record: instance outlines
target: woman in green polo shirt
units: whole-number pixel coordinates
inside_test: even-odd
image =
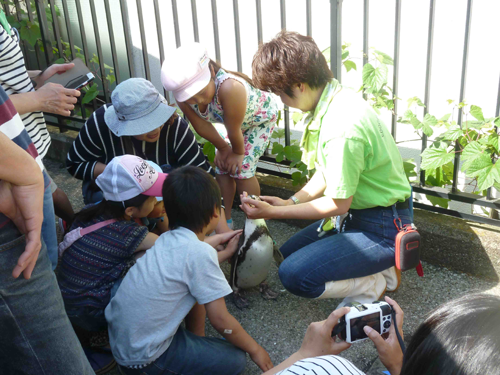
[[[292,293],[306,298],[345,298],[344,302],[354,301],[365,303],[378,299],[387,290],[394,290],[399,286],[400,278],[395,269],[395,238],[398,231],[394,221],[393,205],[403,225],[411,223],[412,215],[409,206],[411,188],[405,176],[402,160],[391,134],[373,110],[360,95],[340,85],[334,78],[324,57],[312,38],[292,32],[283,31],[270,42],[260,46],[253,62],[253,78],[258,88],[279,94],[283,103],[307,113],[304,120],[306,127],[301,143],[303,158],[309,169],[316,168],[316,173],[303,189],[286,201],[276,197],[263,197],[261,203],[242,196],[242,208],[250,218],[281,218],[314,219],[318,221],[293,236],[280,249],[285,259],[279,269],[279,276],[284,286]],[[342,215],[348,213],[340,231],[331,228],[329,218]]]

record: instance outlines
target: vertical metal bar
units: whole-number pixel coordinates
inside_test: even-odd
[[[160,13],[159,4],[158,0],[154,0],[155,22],[156,20],[157,35],[159,47],[160,57],[160,67],[161,67],[165,59],[164,52],[164,48],[162,31]],[[166,89],[164,89],[164,96],[167,100],[168,98],[168,93]]]
[[[256,9],[257,23],[258,43],[259,45],[263,43],[263,34],[262,15],[262,9],[261,0],[256,0]]]
[[[286,30],[286,4],[285,0],[280,0],[280,12],[281,24],[281,28],[282,30]]]
[[[80,0],[75,0],[75,4],[76,4],[79,27],[82,39],[82,46],[85,58],[86,65],[90,67],[90,58],[88,50],[88,45],[87,41],[86,34],[83,22],[83,17]],[[97,108],[95,98],[92,102],[93,109],[95,112],[96,108]],[[82,111],[82,115],[85,117],[84,111]]]
[[[369,45],[369,0],[364,0],[363,21],[363,66],[367,64],[368,63]],[[367,98],[367,94],[363,92],[363,96],[366,101]]]
[[[1,2],[3,3],[5,12],[7,16],[10,16],[11,14],[10,10],[9,5],[10,4],[6,3]]]
[[[116,80],[116,85],[118,85],[121,81],[119,70],[119,66],[115,40],[114,33],[113,25],[109,1],[104,1],[106,16],[107,23],[110,41],[112,55],[114,71]]]
[[[129,67],[129,71],[130,77],[134,77],[134,67],[133,56],[132,52],[133,48],[130,36],[130,28],[128,12],[127,4],[127,0],[120,0],[120,6],[122,17],[122,23],[124,32],[128,63]]]
[[[35,54],[37,62],[38,68],[42,70],[42,65],[40,59],[40,53],[41,53],[38,42],[34,45],[35,50]],[[33,23],[34,21],[33,11],[31,6],[31,2],[30,1],[26,1],[26,5],[28,16],[29,21]],[[8,5],[6,5],[6,14],[8,11]]]
[[[464,100],[467,69],[468,59],[468,55],[470,35],[471,18],[472,8],[472,0],[468,0],[467,6],[466,21],[465,33],[464,42],[464,48],[462,66],[461,84],[459,102],[461,102]],[[460,166],[460,144],[456,141],[455,149],[456,153],[455,154],[453,175],[452,192],[456,192],[457,190],[459,168]],[[458,119],[458,123],[461,128],[462,126],[462,115],[463,111],[459,108]]]
[[[427,57],[426,69],[425,88],[424,105],[425,103],[424,112],[424,117],[429,111],[430,99],[431,77],[432,60],[433,44],[434,24],[435,10],[435,0],[430,0],[429,19],[428,34]],[[427,136],[423,133],[422,138],[421,153],[427,148]],[[420,174],[420,183],[423,187],[425,184],[425,171],[421,169]]]
[[[242,70],[242,66],[241,45],[240,32],[239,15],[238,0],[233,0],[233,11],[234,17],[235,37],[236,45],[237,65],[237,69],[240,73]]]
[[[195,42],[199,42],[199,35],[198,24],[197,13],[196,0],[191,0],[192,15],[193,25],[193,29]]]
[[[180,38],[179,23],[178,15],[177,4],[176,0],[171,0],[173,16],[174,26],[176,45],[177,49],[181,44]]]
[[[35,0],[36,9],[40,27],[42,42],[44,46],[44,53],[47,65],[49,65],[51,61],[49,53],[52,49],[51,40],[50,42],[48,27],[48,21],[45,12],[45,5],[43,0]]]
[[[62,0],[62,3],[65,21],[68,38],[68,41],[70,45],[71,56],[73,60],[74,59],[76,54],[75,51],[74,41],[72,36],[70,18],[68,9],[67,0]]]
[[[144,64],[146,79],[148,80],[152,79],[151,78],[149,63],[149,57],[147,47],[145,32],[144,27],[144,23],[141,0],[136,0],[139,22],[141,38],[141,41],[143,53]]]
[[[220,56],[220,44],[219,35],[218,24],[217,9],[216,0],[212,0],[211,2],[212,10],[212,15],[214,34],[215,49],[216,55],[216,62],[220,62],[221,57]]]
[[[289,107],[286,105],[284,105],[284,109],[285,137],[285,146],[289,146],[290,144],[290,128]],[[281,28],[282,30],[286,30],[286,4],[285,0],[280,0],[280,10]]]
[[[90,0],[90,4],[91,14],[96,43],[97,51],[99,62],[101,74],[101,80],[103,85],[103,89],[106,102],[110,102],[110,98],[109,87],[108,82],[106,78],[106,73],[104,63],[104,58],[102,53],[102,49],[99,31],[98,23],[96,13],[94,0]]]
[[[500,116],[500,78],[499,80],[499,85],[497,98],[496,113],[495,111],[496,115],[495,115],[496,117]]]
[[[401,0],[396,0],[395,25],[394,53],[394,57],[393,59],[394,63],[393,76],[393,97],[397,97],[398,89],[399,67],[399,59],[400,35],[401,25],[400,27],[401,19]],[[392,118],[391,133],[394,139],[396,140],[397,134],[397,114],[398,104],[397,100],[394,100],[394,105]]]
[[[330,51],[331,69],[336,79],[341,83],[341,56],[342,52],[341,47],[342,43],[341,36],[342,26],[341,22],[342,6],[342,0],[330,0],[330,13],[331,21],[330,42],[331,46]]]
[[[50,8],[52,17],[53,29],[55,35],[56,41],[58,48],[59,56],[60,58],[64,56],[63,49],[61,34],[57,17],[54,0],[49,0]],[[52,52],[52,47],[51,50]]]
[[[312,7],[311,0],[306,0],[306,24],[307,34],[308,36],[312,36]]]
[[[30,67],[30,61],[28,58],[28,50],[29,52],[28,42],[23,40],[19,40],[22,51],[24,57],[27,70],[35,70]],[[21,19],[21,6],[19,1],[16,1],[15,3],[17,20],[20,21]],[[8,9],[8,4],[4,4],[3,3],[2,8],[7,7]],[[3,11],[7,14],[8,16],[7,12]]]

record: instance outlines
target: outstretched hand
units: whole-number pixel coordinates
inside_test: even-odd
[[[34,77],[33,78],[33,79],[36,83],[38,88],[44,85],[46,80],[50,78],[54,75],[57,74],[61,74],[73,68],[76,65],[73,63],[68,63],[64,64],[54,64],[50,66],[38,75]]]
[[[240,199],[242,203],[240,207],[250,219],[259,219],[261,218],[266,219],[270,219],[270,217],[273,207],[272,205],[264,201],[259,201],[249,198],[247,192],[242,192],[244,193],[240,195]]]
[[[369,326],[365,326],[364,330],[367,335],[374,343],[379,355],[380,360],[386,367],[392,375],[399,375],[402,367],[403,359],[403,354],[396,333],[394,324],[392,324],[389,330],[389,335],[386,340],[376,331]],[[398,331],[403,339],[403,325],[404,313],[398,304],[390,298],[386,296],[385,298],[386,302],[392,306],[396,313],[396,320]]]
[[[242,233],[242,229],[238,230],[237,230],[225,232],[220,234],[216,234],[208,237],[205,237],[204,242],[208,243],[210,245],[218,250],[221,249],[218,247],[227,243],[234,237]]]

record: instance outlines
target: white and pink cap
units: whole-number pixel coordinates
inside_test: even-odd
[[[102,191],[104,197],[107,201],[122,202],[133,198],[141,194],[149,196],[161,197],[163,184],[167,176],[167,173],[160,173],[145,160],[137,156],[131,155],[116,156],[105,168],[102,174],[97,177],[96,183]]]
[[[178,48],[169,54],[169,58],[164,61],[161,71],[161,80],[164,87],[167,91],[171,91],[178,102],[183,102],[195,95],[209,84],[211,77],[209,66],[210,59],[205,47],[198,43],[189,43]]]

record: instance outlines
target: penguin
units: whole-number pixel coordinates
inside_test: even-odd
[[[238,246],[238,250],[233,256],[231,260],[231,264],[230,285],[233,290],[234,302],[239,309],[248,307],[248,302],[241,296],[241,289],[251,288],[259,285],[263,297],[267,299],[276,299],[278,294],[271,290],[268,285],[264,282],[267,277],[273,259],[274,243],[264,219],[250,219],[247,217],[245,222],[243,234],[240,238]],[[255,200],[260,200],[259,197],[252,195],[251,198]]]

